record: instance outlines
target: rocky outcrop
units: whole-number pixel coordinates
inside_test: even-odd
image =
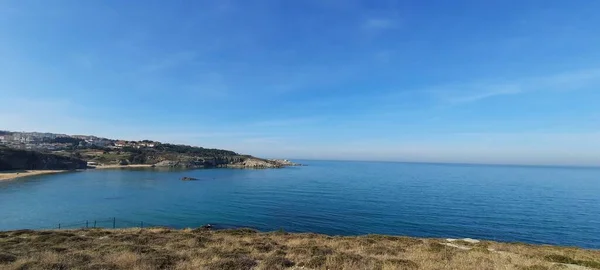
[[[268,161],[270,161],[273,162],[282,166],[302,166],[302,164],[292,162],[292,161],[285,159],[272,159]]]
[[[177,167],[179,166],[179,162],[170,160],[166,160],[159,162],[153,165],[156,167]]]
[[[179,160],[164,160],[154,164],[157,167],[180,168],[214,168],[218,167],[235,168],[280,168],[288,166],[296,166],[300,165],[286,160],[269,160],[257,158],[250,156],[232,156],[234,157],[210,158],[183,158]]]
[[[77,158],[44,153],[15,149],[4,147],[0,147],[0,171],[5,170],[64,170],[87,169],[87,162]]]
[[[227,167],[236,168],[257,168],[261,169],[262,168],[280,168],[288,166],[291,166],[292,163],[289,163],[281,162],[277,160],[269,160],[252,157],[249,157],[239,162],[231,163],[233,164],[228,164]]]

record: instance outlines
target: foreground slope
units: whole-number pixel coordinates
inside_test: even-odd
[[[314,234],[260,233],[249,229],[214,231],[208,231],[200,229],[174,230],[156,228],[152,229],[43,231],[24,231],[0,232],[0,269],[528,269],[533,270],[556,269],[600,269],[600,251],[562,247],[486,242],[472,243],[460,240],[451,242],[444,239],[425,239],[383,236],[334,237]]]

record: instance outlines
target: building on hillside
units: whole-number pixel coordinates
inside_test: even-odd
[[[116,141],[114,144],[115,147],[120,148],[127,146],[127,142],[125,141]]]
[[[143,147],[151,148],[155,147],[155,144],[153,143],[149,143],[141,142],[143,143],[139,143],[138,146]]]
[[[100,147],[105,147],[111,142],[106,140],[90,139],[90,140],[86,140],[86,142],[90,145],[92,145]]]

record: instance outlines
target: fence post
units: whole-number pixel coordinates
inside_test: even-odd
[[[87,220],[86,221],[86,229],[90,227],[88,226],[89,224]]]
[[[143,221],[141,221],[141,227],[143,230]]]
[[[117,228],[116,227],[116,219],[117,218],[113,217],[113,229]]]
[[[94,226],[92,227],[96,228],[96,220],[94,220]]]

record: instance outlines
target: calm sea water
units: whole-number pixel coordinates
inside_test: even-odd
[[[54,228],[59,224],[116,218],[120,227],[126,219],[137,225],[137,221],[180,228],[200,226],[209,223],[224,227],[245,226],[267,231],[282,229],[294,232],[313,232],[337,235],[350,235],[374,233],[426,237],[465,237],[506,241],[568,245],[600,249],[600,169],[499,166],[420,164],[392,163],[303,161],[310,166],[270,170],[211,169],[187,171],[125,170],[102,170],[44,176],[0,183],[0,230],[28,228]],[[184,182],[179,179],[184,176],[197,177],[199,181]]]

